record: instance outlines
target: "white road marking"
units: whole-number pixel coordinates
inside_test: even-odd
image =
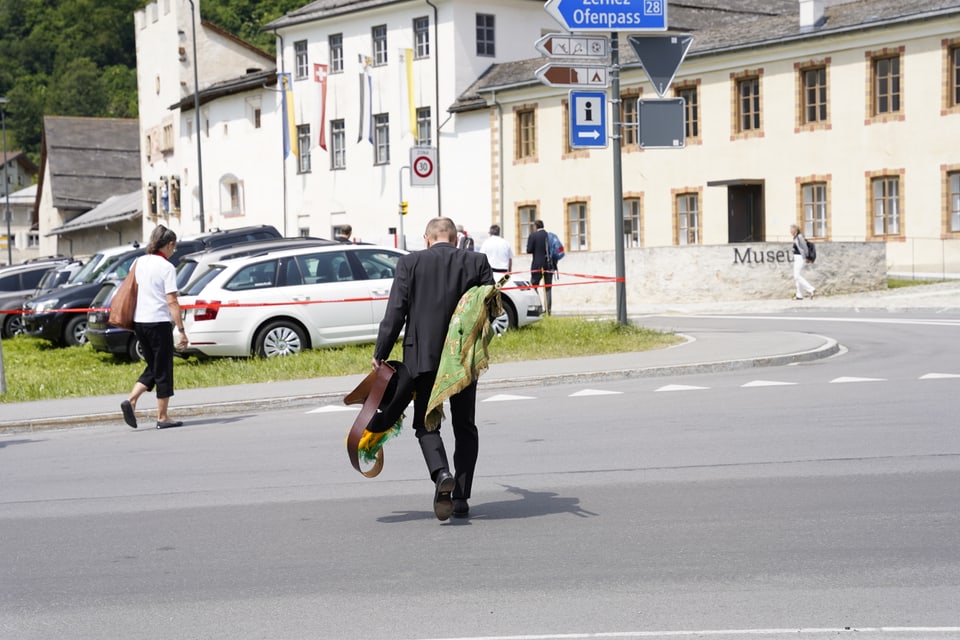
[[[514,395],[504,394],[499,394],[490,397],[482,401],[485,402],[500,402],[504,401],[527,400],[532,400],[536,398],[529,396]]]
[[[836,383],[847,383],[870,382],[876,382],[885,381],[885,379],[875,378],[853,377],[839,377],[830,381],[831,384]]]
[[[801,321],[814,321],[848,323],[888,324],[943,326],[960,326],[960,320],[944,319],[901,319],[867,318],[824,317],[778,316],[721,315],[720,315],[699,315],[695,318],[758,320]]]
[[[709,389],[709,387],[694,386],[686,385],[667,385],[654,390],[657,392],[665,391],[668,392],[677,391],[698,390],[702,390]]]
[[[349,412],[354,412],[359,411],[359,407],[332,405],[329,405],[321,407],[306,412],[310,414],[315,413]]]
[[[921,376],[918,378],[922,380],[937,379],[960,378],[960,374],[952,374],[932,373]]]
[[[794,385],[798,384],[793,382],[773,381],[761,380],[757,380],[746,383],[740,386],[747,388],[748,387],[758,387],[781,386],[787,386]]]
[[[570,394],[569,397],[603,396],[604,395],[616,395],[624,393],[619,391],[602,390],[590,389],[586,389]]]
[[[960,627],[843,627],[841,628],[777,628],[755,629],[707,630],[672,631],[642,631],[583,633],[541,634],[526,635],[457,637],[421,639],[419,640],[584,640],[601,639],[682,638],[763,636],[770,637],[774,636],[795,637],[799,635],[810,636],[835,636],[854,637],[869,633],[873,636],[885,634],[958,634]]]

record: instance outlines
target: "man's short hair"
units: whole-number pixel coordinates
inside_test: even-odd
[[[348,224],[339,226],[339,233],[344,236],[350,236],[352,232],[352,226]]]
[[[499,236],[501,231],[500,226],[496,224],[494,224],[490,226],[489,230],[489,234],[493,236]]]
[[[544,227],[543,221],[539,219],[538,219],[534,221],[534,225],[536,229],[543,229]]]
[[[435,241],[455,242],[457,237],[457,229],[452,219],[445,217],[438,217],[430,220],[427,225],[425,232],[425,237]]]

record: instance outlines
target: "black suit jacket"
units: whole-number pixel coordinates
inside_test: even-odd
[[[399,259],[384,318],[380,324],[374,355],[379,360],[386,360],[404,325],[403,362],[414,377],[424,372],[437,371],[450,320],[461,296],[474,286],[494,284],[493,275],[485,254],[461,250],[450,243],[436,243],[428,249],[407,254]]]
[[[547,260],[548,232],[543,229],[539,229],[528,236],[527,247],[527,253],[532,255],[531,270],[548,269]]]

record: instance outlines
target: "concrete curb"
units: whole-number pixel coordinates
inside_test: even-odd
[[[762,367],[780,366],[798,362],[807,362],[826,358],[836,354],[842,349],[834,339],[814,334],[825,342],[817,348],[786,354],[707,362],[633,368],[604,371],[593,371],[487,380],[483,384],[484,389],[499,389],[536,386],[546,384],[564,384],[591,381],[603,381],[731,371]],[[185,418],[208,415],[234,414],[269,407],[290,408],[314,404],[320,401],[333,399],[340,400],[350,389],[339,391],[283,397],[275,397],[177,406],[177,418]],[[0,433],[18,433],[105,423],[120,422],[119,407],[116,411],[11,422],[0,422]],[[153,428],[153,414],[141,415],[142,428]]]

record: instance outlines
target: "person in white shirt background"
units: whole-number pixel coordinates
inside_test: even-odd
[[[514,255],[513,250],[509,243],[500,236],[501,230],[499,225],[495,224],[489,228],[489,236],[481,245],[480,251],[486,255],[492,270],[499,273],[506,273],[512,271],[512,262]]]

